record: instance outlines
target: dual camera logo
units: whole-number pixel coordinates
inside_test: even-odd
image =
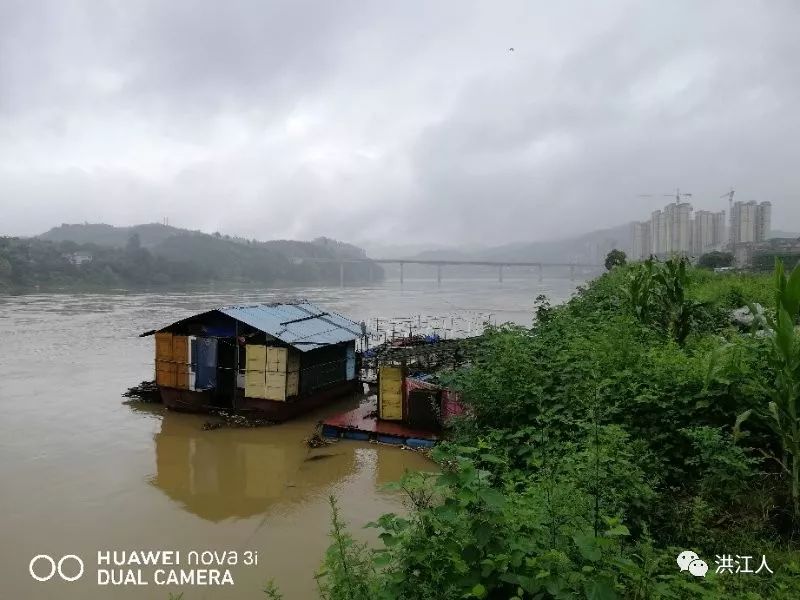
[[[708,566],[695,552],[686,550],[677,555],[677,563],[681,571],[687,571],[691,574],[697,577],[704,577],[708,570]]]
[[[53,578],[56,572],[63,581],[70,582],[78,580],[84,574],[84,563],[78,556],[70,554],[62,557],[56,562],[50,555],[41,554],[34,557],[29,564],[29,572],[33,579],[42,582],[48,581]]]

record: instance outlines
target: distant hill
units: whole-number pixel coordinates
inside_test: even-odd
[[[632,230],[631,223],[558,240],[534,242],[519,242],[476,250],[465,250],[457,247],[420,252],[409,258],[415,258],[429,260],[495,260],[500,261],[578,263],[602,264],[607,253],[615,247],[629,253],[632,246]]]
[[[48,231],[38,236],[39,239],[56,242],[70,241],[79,244],[93,244],[120,248],[125,247],[130,238],[134,233],[138,234],[141,246],[149,248],[154,246],[173,236],[201,233],[155,223],[138,225],[126,227],[119,227],[106,224],[85,224],[63,224]]]
[[[632,247],[632,223],[626,224],[557,240],[532,242],[518,242],[486,248],[468,250],[461,247],[442,248],[420,251],[402,257],[424,260],[493,260],[500,261],[576,263],[602,264],[607,253],[616,248],[630,254]],[[769,238],[799,238],[800,233],[776,230],[772,230]]]
[[[86,223],[82,224],[62,224],[33,239],[4,238],[1,269],[8,286],[86,284],[126,286],[229,282],[261,284],[286,283],[338,283],[340,279],[339,259],[366,258],[366,251],[353,245],[327,238],[319,238],[310,242],[289,240],[256,241],[214,233],[210,234],[157,224],[136,225],[128,227]],[[344,280],[350,284],[383,278],[383,269],[374,263],[347,264]],[[76,254],[90,256],[90,260],[74,265]]]

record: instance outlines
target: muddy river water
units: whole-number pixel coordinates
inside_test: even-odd
[[[184,600],[261,598],[264,582],[273,578],[287,600],[315,598],[314,576],[327,546],[330,524],[329,495],[338,497],[342,515],[357,539],[374,542],[375,532],[362,527],[385,512],[404,510],[402,497],[382,489],[383,484],[398,479],[406,469],[431,470],[435,467],[418,453],[366,443],[346,441],[311,451],[303,442],[321,417],[355,406],[359,397],[345,398],[324,409],[285,424],[268,428],[202,430],[207,417],[169,412],[159,405],[124,405],[120,394],[128,387],[152,376],[153,339],[137,337],[140,333],[198,311],[225,304],[267,301],[292,295],[305,297],[358,320],[439,313],[491,312],[498,322],[530,323],[533,298],[543,292],[556,301],[568,297],[576,284],[565,279],[544,280],[463,281],[406,281],[402,289],[397,282],[362,288],[312,288],[285,290],[234,290],[170,293],[36,294],[0,297],[0,598],[19,599],[168,598],[170,593],[184,592]],[[157,585],[153,567],[142,567],[143,581],[124,585],[98,585],[98,551],[181,551],[179,568],[186,567],[189,551],[235,551],[239,564],[228,566],[234,585]],[[29,572],[30,559],[43,553],[57,560],[74,554],[85,562],[85,574],[74,582],[66,582],[57,574],[47,582],[34,581]],[[75,559],[65,559],[62,571],[69,578],[78,574]],[[42,578],[51,571],[47,559],[39,559],[34,570]],[[258,565],[245,565],[247,551],[257,552]]]

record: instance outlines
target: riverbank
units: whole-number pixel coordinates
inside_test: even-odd
[[[566,304],[554,307],[539,298],[534,327],[504,326],[487,333],[478,362],[451,377],[472,409],[472,417],[461,422],[452,441],[434,452],[444,472],[440,475],[408,474],[400,484],[413,508],[410,517],[382,516],[377,522],[384,546],[376,551],[352,543],[337,520],[322,579],[322,597],[359,599],[554,598],[800,598],[800,548],[798,541],[796,441],[800,342],[791,325],[797,320],[800,271],[776,299],[774,277],[738,274],[715,274],[675,262],[620,267],[590,283]],[[791,316],[779,318],[777,338],[761,325],[738,325],[731,319],[732,310],[759,302],[773,316],[779,300]],[[698,561],[681,572],[675,559],[683,551],[694,551]]]

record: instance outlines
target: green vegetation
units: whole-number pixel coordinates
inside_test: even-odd
[[[116,228],[105,225],[65,226],[49,231],[42,239],[0,238],[0,291],[32,288],[89,287],[137,287],[200,284],[215,282],[253,284],[340,282],[339,259],[365,258],[364,252],[356,247],[324,238],[306,242],[280,240],[264,242],[232,238],[218,234],[210,235],[157,225],[146,225],[129,228]],[[384,276],[380,266],[365,263],[348,263],[345,269],[346,282],[365,281]],[[91,256],[90,261],[75,265],[74,254]],[[128,235],[124,244],[118,244],[121,229]],[[312,262],[305,259],[321,259],[323,262]],[[85,239],[95,239],[102,243],[90,242]]]
[[[395,487],[408,497],[409,515],[384,514],[373,526],[379,529],[383,547],[374,550],[354,542],[342,524],[334,503],[332,544],[317,580],[324,599],[451,600],[469,598],[516,599],[677,599],[681,598],[792,599],[800,598],[800,516],[798,510],[800,339],[795,327],[800,307],[800,269],[787,278],[779,267],[773,284],[766,276],[711,273],[677,260],[618,266],[591,283],[563,306],[553,307],[540,300],[532,328],[505,325],[486,333],[477,361],[450,376],[472,410],[455,427],[451,440],[434,450],[441,474],[409,473]],[[729,310],[757,302],[766,307],[769,330],[732,325]],[[694,550],[710,567],[704,578],[680,571],[675,559],[682,550]],[[773,573],[716,572],[726,557],[755,572],[764,557]]]
[[[616,266],[620,266],[625,264],[627,259],[626,255],[623,251],[616,249],[612,249],[607,255],[605,259],[604,264],[606,270],[610,270]]]
[[[793,268],[800,263],[800,253],[796,252],[765,252],[761,251],[754,254],[752,258],[752,270],[764,272],[771,270],[776,260],[780,260],[784,264],[786,268]]]

